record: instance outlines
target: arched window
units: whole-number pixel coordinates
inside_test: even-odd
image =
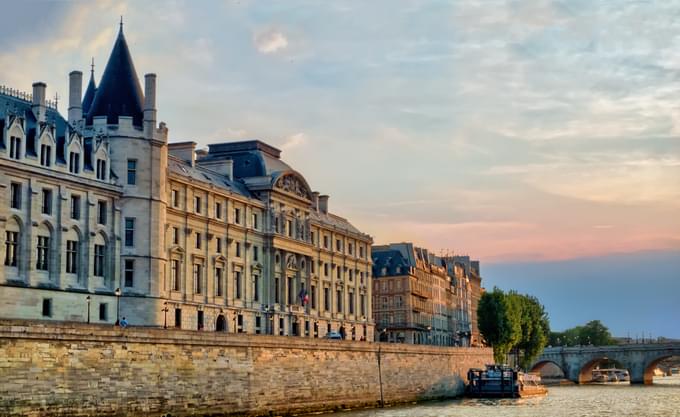
[[[6,223],[5,238],[5,242],[4,265],[12,268],[19,267],[20,263],[20,249],[21,227],[19,222],[14,216]]]
[[[49,271],[50,265],[52,239],[52,233],[51,229],[47,223],[42,223],[38,230],[36,244],[36,264],[35,266],[38,271]]]

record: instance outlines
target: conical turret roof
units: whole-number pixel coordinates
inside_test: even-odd
[[[96,88],[96,92],[87,116],[87,124],[91,124],[94,116],[107,116],[107,124],[118,124],[118,116],[133,116],[133,125],[142,126],[143,120],[143,95],[130,53],[124,36],[121,23],[120,30],[98,88]]]
[[[89,112],[92,105],[96,91],[96,85],[94,79],[94,64],[92,64],[91,74],[89,82],[83,99],[82,106],[82,111],[86,116]]]

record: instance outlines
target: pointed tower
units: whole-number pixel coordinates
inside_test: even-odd
[[[82,103],[82,111],[84,115],[88,114],[92,106],[92,102],[93,102],[96,91],[96,84],[94,78],[94,57],[91,66],[91,71],[90,78]]]
[[[116,268],[116,287],[121,289],[120,310],[132,325],[162,325],[161,314],[163,290],[161,280],[165,273],[167,254],[164,247],[167,204],[166,188],[168,159],[167,130],[164,126],[159,127],[156,122],[156,74],[147,74],[145,78],[145,96],[142,92],[139,81],[123,32],[122,21],[120,30],[98,86],[95,85],[93,71],[83,104],[84,112],[88,105],[88,97],[93,96],[86,118],[85,135],[90,141],[107,140],[109,145],[110,167],[123,191],[118,205],[114,207],[113,216],[121,223],[120,239],[116,239],[119,263]]]
[[[87,115],[87,124],[91,125],[95,116],[107,116],[107,124],[117,124],[120,116],[132,117],[134,126],[142,127],[143,119],[143,95],[128,46],[123,33],[123,26],[121,21],[119,33],[101,79],[100,84],[96,91],[92,104]]]

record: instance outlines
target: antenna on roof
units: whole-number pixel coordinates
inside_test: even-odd
[[[58,108],[59,97],[58,92],[55,92],[54,102],[55,104],[55,109],[59,109]]]
[[[94,57],[92,57],[91,60],[91,74],[94,74],[94,68],[95,66],[94,61]]]

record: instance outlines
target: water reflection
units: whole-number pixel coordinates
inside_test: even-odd
[[[680,415],[680,377],[655,378],[655,385],[650,386],[619,384],[605,385],[561,386],[551,387],[548,396],[522,399],[464,399],[416,404],[382,409],[355,410],[323,415],[330,417],[428,417],[489,416],[498,417],[521,416],[580,416],[584,417],[608,415],[619,416],[652,416],[656,417]]]

